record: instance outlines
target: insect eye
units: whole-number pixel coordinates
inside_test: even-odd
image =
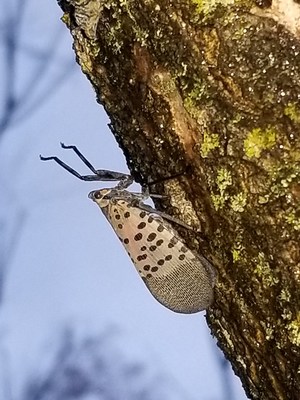
[[[94,198],[97,199],[101,199],[102,195],[101,195],[100,191],[96,191],[94,194]]]

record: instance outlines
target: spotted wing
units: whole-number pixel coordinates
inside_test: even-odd
[[[158,301],[171,310],[182,313],[192,313],[200,311],[206,308],[211,304],[213,297],[213,288],[215,280],[215,273],[209,262],[201,256],[194,253],[185,246],[182,239],[165,220],[156,214],[141,209],[132,205],[125,199],[110,203],[105,214],[120,239],[137,270],[152,294]]]

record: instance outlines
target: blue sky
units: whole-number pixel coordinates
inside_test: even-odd
[[[31,47],[42,51],[53,37],[56,41],[55,61],[36,89],[37,103],[20,122],[13,123],[5,133],[0,145],[0,180],[1,184],[0,207],[4,252],[12,242],[13,249],[8,259],[8,270],[0,316],[0,346],[2,363],[0,381],[8,374],[13,388],[14,399],[17,399],[28,372],[45,368],[61,328],[69,324],[76,328],[77,335],[98,334],[109,325],[117,326],[121,333],[119,346],[129,355],[145,361],[154,371],[157,367],[179,383],[185,394],[181,399],[223,399],[218,350],[205,323],[204,313],[192,315],[178,315],[164,308],[154,300],[139,277],[115,234],[96,205],[87,198],[88,192],[103,186],[102,184],[81,182],[52,162],[40,162],[39,155],[57,155],[77,170],[86,173],[86,168],[72,152],[60,148],[59,143],[75,144],[96,168],[127,171],[123,155],[107,126],[108,118],[97,103],[91,85],[75,64],[70,35],[59,20],[62,13],[54,0],[43,1],[43,8],[37,0],[31,0],[26,7],[25,17],[21,27],[23,51],[19,56],[17,90],[20,94],[32,75],[34,63],[32,52],[25,50]],[[47,85],[71,62],[68,76],[52,93]],[[238,379],[232,375],[233,400],[246,398]],[[54,37],[59,25],[64,33],[58,39]],[[39,99],[39,92],[47,97]]]

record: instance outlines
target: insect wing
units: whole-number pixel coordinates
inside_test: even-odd
[[[193,252],[185,246],[182,239],[164,219],[153,212],[145,211],[125,200],[116,200],[109,203],[106,210],[102,209],[122,243],[141,277],[154,297],[162,304],[173,311],[183,313],[192,313],[200,311],[206,308],[211,304],[213,297],[213,289],[215,278],[214,270],[207,260]]]

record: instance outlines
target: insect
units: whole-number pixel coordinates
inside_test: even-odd
[[[72,149],[88,168],[92,171],[93,175],[81,175],[76,171],[55,156],[47,157],[39,156],[42,161],[53,160],[77,178],[86,181],[119,181],[115,187],[96,190],[89,193],[88,197],[98,205],[112,227],[125,248],[140,276],[156,300],[169,309],[175,312],[188,314],[202,311],[210,305],[213,299],[213,289],[216,278],[216,273],[212,265],[202,256],[188,249],[179,234],[174,230],[170,222],[174,222],[191,229],[180,221],[151,207],[143,202],[149,195],[149,188],[144,189],[141,193],[133,193],[126,190],[133,182],[133,177],[127,174],[106,170],[96,170],[75,146],[67,146],[61,143],[63,149]],[[152,195],[159,198],[164,196]]]

